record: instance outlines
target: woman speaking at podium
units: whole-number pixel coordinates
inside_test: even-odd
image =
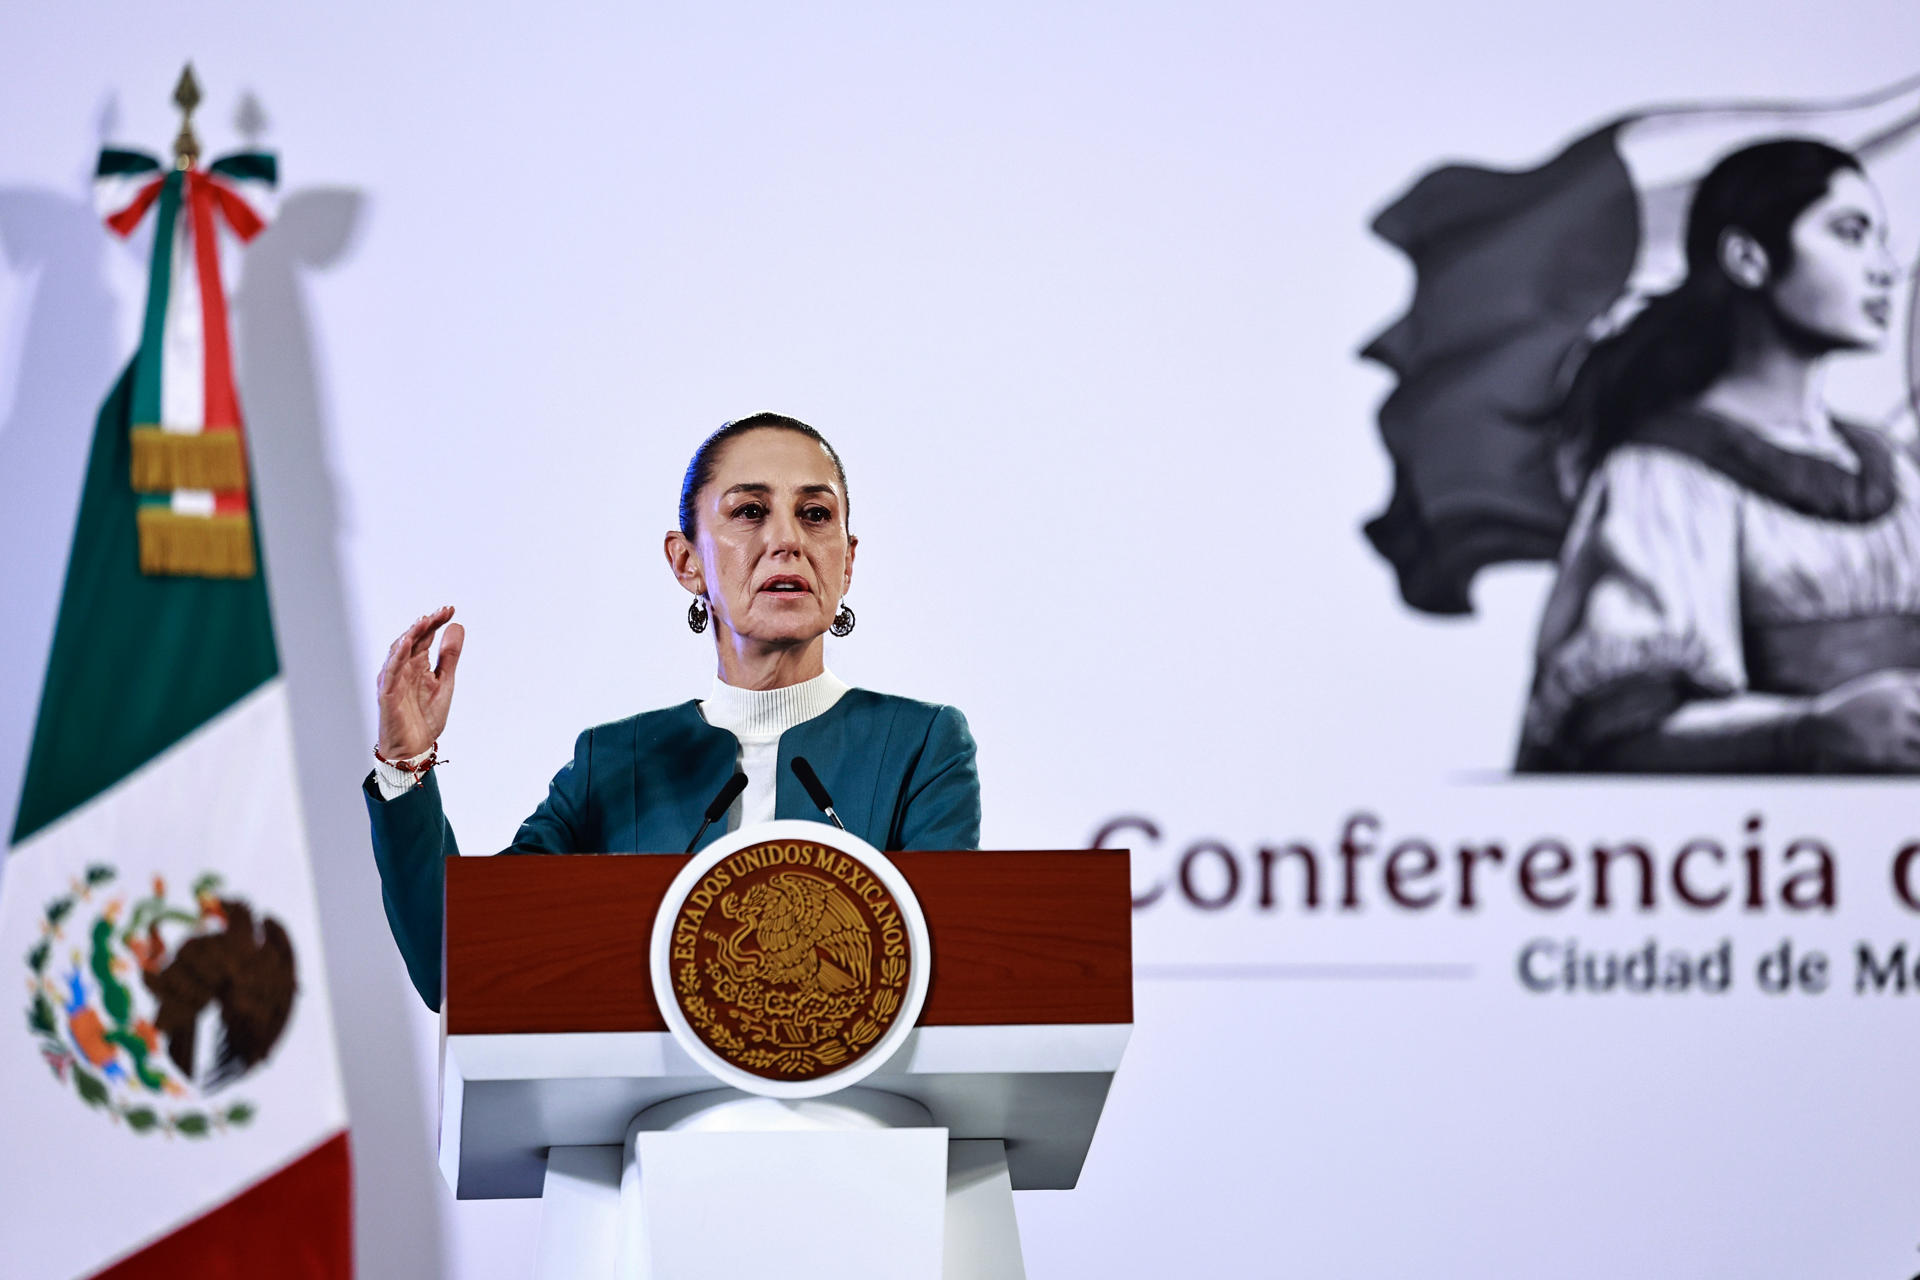
[[[973,848],[978,843],[980,808],[974,742],[958,710],[848,687],[824,666],[824,635],[850,633],[855,619],[845,603],[858,542],[849,532],[846,472],[832,446],[811,426],[779,414],[758,414],[726,424],[700,444],[684,474],[677,528],[665,535],[665,560],[693,598],[686,617],[693,632],[713,631],[717,674],[707,697],[584,730],[537,809],[521,824],[508,853],[658,852],[684,849],[738,772],[746,779],[727,812],[726,830],[774,818],[819,818],[822,811],[792,766],[796,758],[809,763],[846,829],[882,850]],[[431,1008],[439,1003],[444,860],[459,853],[432,773],[437,741],[446,725],[464,633],[448,606],[419,619],[394,642],[379,676],[379,733],[375,767],[364,783],[387,916],[416,988]],[[444,625],[437,665],[428,659],[434,637]],[[723,833],[716,821],[701,844]]]

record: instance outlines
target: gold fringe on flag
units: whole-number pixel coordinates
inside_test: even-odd
[[[207,516],[178,514],[163,506],[143,506],[138,513],[140,568],[147,575],[249,578],[256,572],[250,516],[244,513]]]
[[[153,426],[138,426],[131,430],[132,452],[131,476],[133,489],[140,493],[158,493],[181,489],[229,491],[247,487],[245,460],[237,430],[216,430],[191,433],[172,431]]]

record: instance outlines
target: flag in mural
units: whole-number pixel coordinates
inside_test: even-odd
[[[1395,484],[1388,508],[1365,526],[1368,539],[1396,571],[1402,596],[1411,607],[1434,614],[1470,613],[1469,585],[1481,567],[1506,561],[1555,559],[1578,498],[1558,457],[1563,400],[1588,351],[1685,275],[1683,236],[1694,188],[1719,160],[1759,142],[1797,138],[1823,139],[1857,157],[1885,195],[1899,231],[1913,233],[1920,202],[1920,82],[1910,81],[1860,99],[1837,103],[1704,106],[1634,112],[1586,133],[1541,166],[1516,172],[1452,163],[1429,172],[1375,217],[1373,231],[1406,254],[1416,271],[1412,303],[1361,354],[1393,372],[1396,384],[1378,412],[1379,429],[1394,464]],[[1895,343],[1886,360],[1857,377],[1858,413],[1877,425],[1909,407],[1906,343]]]
[[[15,966],[20,1012],[0,1034],[0,1082],[10,1179],[0,1209],[7,1275],[345,1275],[351,1268],[350,1189],[345,1114],[292,755],[288,700],[276,650],[232,367],[220,255],[224,235],[244,242],[265,226],[276,163],[266,154],[229,156],[201,169],[191,148],[175,168],[123,149],[102,153],[98,184],[109,229],[124,237],[152,228],[151,275],[138,350],[99,412],[0,899],[0,968]]]

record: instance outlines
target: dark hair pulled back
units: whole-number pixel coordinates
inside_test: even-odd
[[[680,496],[678,512],[680,532],[689,539],[694,538],[697,525],[697,499],[699,493],[711,479],[725,446],[737,436],[759,429],[777,429],[798,433],[817,443],[826,453],[833,465],[840,485],[842,501],[850,521],[850,502],[845,468],[836,450],[815,428],[795,418],[773,412],[760,412],[726,423],[706,438],[696,450],[686,469]]]
[[[1653,299],[1619,332],[1595,344],[1574,379],[1567,396],[1565,422],[1586,471],[1592,469],[1646,417],[1702,393],[1730,367],[1734,354],[1734,314],[1748,292],[1728,277],[1719,262],[1721,240],[1729,229],[1746,233],[1765,251],[1775,280],[1793,267],[1791,228],[1804,211],[1827,193],[1836,172],[1862,169],[1856,156],[1812,139],[1783,139],[1750,146],[1724,157],[1701,181],[1690,204],[1685,239],[1686,276],[1678,287]]]

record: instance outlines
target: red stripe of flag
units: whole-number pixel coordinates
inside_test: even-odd
[[[230,341],[223,289],[220,280],[215,218],[215,185],[205,174],[195,171],[187,175],[188,196],[202,304],[205,390],[204,423],[209,427],[239,426],[240,418],[231,366]]]
[[[156,178],[140,190],[133,201],[123,209],[106,219],[107,227],[123,238],[131,234],[141,219],[157,198],[162,186],[164,178]]]
[[[218,179],[204,175],[201,182],[210,189],[222,215],[243,243],[249,242],[264,229],[265,223],[248,203]]]
[[[324,1280],[353,1275],[350,1152],[344,1131],[224,1203],[98,1274],[95,1280],[248,1280],[264,1276]]]

